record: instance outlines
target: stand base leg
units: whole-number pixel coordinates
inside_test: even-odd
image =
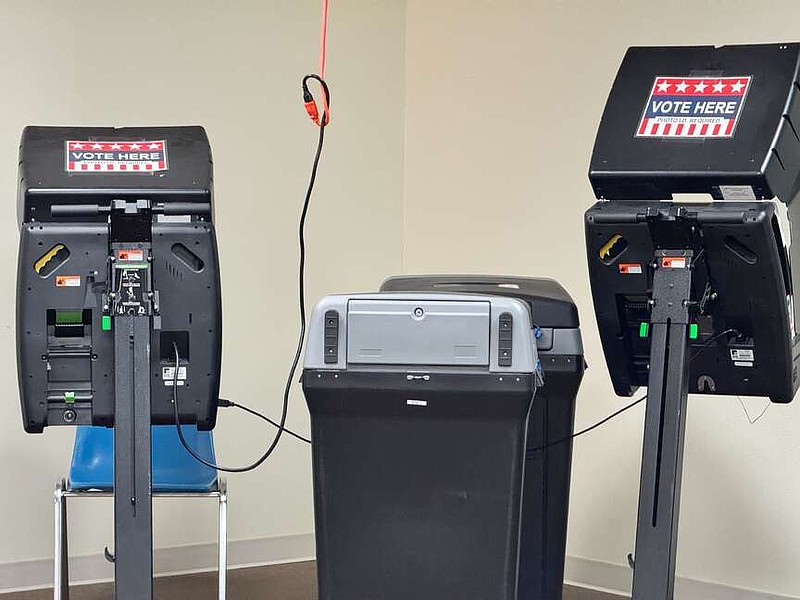
[[[55,504],[55,512],[54,516],[55,530],[54,593],[54,600],[69,600],[69,572],[68,549],[68,521],[66,488],[66,481],[62,480],[56,487],[54,496]]]

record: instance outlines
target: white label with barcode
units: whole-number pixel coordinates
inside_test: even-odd
[[[171,385],[175,378],[175,367],[162,367],[162,378],[167,385]],[[178,379],[179,381],[187,379],[187,366],[181,366],[178,370]]]
[[[754,351],[751,349],[730,349],[731,360],[735,362],[754,362]]]

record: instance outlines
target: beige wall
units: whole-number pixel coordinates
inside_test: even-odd
[[[404,199],[404,269],[408,272],[477,272],[556,276],[576,298],[582,315],[589,369],[578,400],[577,424],[589,424],[621,407],[624,401],[613,395],[599,345],[585,267],[582,213],[594,200],[586,175],[596,127],[619,62],[628,45],[724,43],[796,40],[800,6],[795,2],[608,0],[409,0],[407,10],[405,182]],[[686,577],[800,596],[800,509],[800,443],[800,405],[774,406],[758,424],[750,427],[736,398],[699,397],[691,399],[686,451],[678,572]],[[575,443],[569,554],[622,565],[633,546],[643,415],[640,407]],[[761,400],[747,400],[751,413],[759,412]]]
[[[574,295],[582,312],[589,369],[578,403],[578,425],[590,424],[622,405],[611,391],[594,324],[584,263],[582,212],[593,201],[586,174],[594,132],[623,49],[632,44],[725,43],[795,39],[800,10],[793,2],[628,1],[418,0],[396,0],[336,0],[332,10],[329,71],[335,110],[309,226],[309,305],[323,293],[372,289],[391,272],[478,272],[557,276]],[[19,421],[15,384],[14,289],[17,230],[14,207],[16,141],[24,124],[205,124],[212,139],[225,314],[223,394],[275,415],[295,333],[295,223],[313,149],[315,130],[307,124],[298,100],[298,76],[316,67],[317,0],[225,3],[207,1],[143,2],[130,6],[97,2],[52,2],[0,4],[0,78],[5,82],[0,127],[0,189],[7,190],[8,208],[0,217],[3,292],[0,302],[0,373],[8,385],[6,418],[0,425],[0,450],[6,482],[0,495],[0,564],[50,557],[51,484],[67,470],[73,431],[52,429],[41,436],[25,436]],[[681,575],[743,587],[799,595],[800,481],[793,466],[800,463],[800,413],[795,406],[773,407],[756,426],[748,425],[735,398],[694,398],[689,415],[679,562]],[[575,443],[569,554],[621,565],[633,542],[643,412],[639,408]],[[312,522],[309,451],[287,439],[271,462],[253,474],[230,477],[232,540],[311,532]],[[157,546],[173,546],[213,539],[212,509],[174,503],[157,509]],[[255,457],[273,432],[237,414],[223,413],[216,435],[220,460],[238,464]],[[73,514],[73,552],[97,553],[110,540],[110,506],[105,503],[82,507]],[[307,417],[301,394],[295,393],[290,425],[307,432]],[[753,414],[762,407],[758,400],[746,402]],[[247,270],[255,256],[262,264]]]
[[[17,140],[26,124],[119,125],[162,124],[204,124],[209,132],[215,159],[216,211],[224,292],[224,344],[223,395],[278,416],[282,389],[296,337],[296,224],[316,141],[316,130],[307,120],[300,101],[300,76],[317,68],[319,5],[317,0],[252,1],[232,3],[214,1],[54,2],[0,3],[0,79],[3,83],[0,125],[0,185],[6,201],[0,220],[0,376],[6,383],[5,417],[0,423],[0,453],[3,482],[0,501],[0,563],[51,557],[52,484],[67,471],[74,430],[51,428],[39,437],[23,434],[17,404],[14,329],[14,291],[17,232],[15,205]],[[374,289],[386,273],[400,268],[404,31],[404,1],[338,0],[331,16],[329,73],[335,108],[309,224],[308,304],[329,291]],[[287,438],[267,465],[253,473],[229,478],[231,539],[256,538],[313,531],[309,448]],[[214,540],[214,509],[174,502],[157,509],[157,546],[168,546]],[[251,419],[228,411],[221,415],[216,436],[219,459],[228,465],[248,462],[262,452],[274,432]],[[74,554],[98,553],[110,540],[110,504],[76,505],[71,528]],[[294,397],[289,424],[304,433],[308,429],[306,406],[298,389]]]

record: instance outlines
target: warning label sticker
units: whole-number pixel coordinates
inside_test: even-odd
[[[86,173],[149,173],[168,170],[166,141],[137,141],[133,142],[111,141],[71,141],[66,141],[65,166],[67,172]]]
[[[56,276],[55,281],[56,287],[81,287],[81,275],[67,275],[65,276]]]
[[[141,249],[122,249],[117,251],[117,256],[118,260],[122,261],[126,261],[141,262],[144,260],[144,251]]]
[[[662,268],[685,269],[687,265],[687,259],[684,257],[662,257]]]
[[[619,273],[622,274],[643,274],[642,265],[639,263],[621,263],[618,265]]]
[[[636,133],[636,137],[663,138],[733,138],[751,82],[752,76],[730,77],[690,77],[682,78],[661,76],[656,77]]]

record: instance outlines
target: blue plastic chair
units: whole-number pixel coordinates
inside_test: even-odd
[[[57,486],[55,494],[56,501],[55,524],[56,546],[58,553],[55,562],[54,600],[69,600],[67,515],[67,497],[107,497],[113,495],[114,429],[102,427],[79,426],[77,430],[68,481],[62,480]],[[152,426],[152,492],[154,497],[206,497],[217,498],[219,503],[219,515],[218,550],[219,600],[224,600],[226,593],[227,492],[224,479],[218,477],[215,470],[204,465],[191,456],[182,445],[174,425]],[[199,431],[193,425],[183,425],[182,431],[188,445],[207,462],[216,463],[212,432]]]
[[[200,493],[212,491],[217,483],[216,471],[204,465],[192,457],[181,444],[175,427],[171,425],[152,426],[152,492],[193,492]],[[69,487],[73,490],[111,490],[113,486],[113,456],[114,430],[110,428],[82,426],[77,428],[69,479]],[[215,454],[211,431],[198,431],[195,426],[181,426],[187,444],[207,462],[215,463]]]

